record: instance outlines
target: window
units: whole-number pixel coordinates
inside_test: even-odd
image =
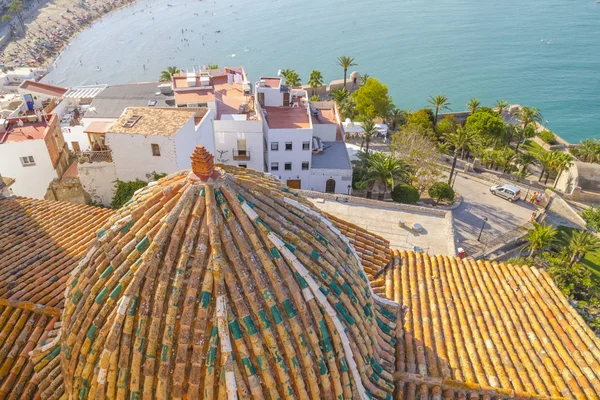
[[[271,151],[278,151],[278,142],[271,142]]]
[[[23,166],[30,166],[35,165],[35,161],[33,157],[34,156],[26,156],[24,157],[20,157],[21,162]]]
[[[287,171],[291,171],[292,169],[292,163],[290,162],[286,162],[284,168]]]
[[[245,156],[247,155],[246,144],[246,140],[244,139],[239,139],[237,140],[238,156]]]
[[[241,164],[241,163],[237,165],[242,168],[247,168],[247,164]]]
[[[328,179],[326,182],[326,193],[334,193],[335,191],[336,181],[333,179]]]
[[[303,163],[302,161],[302,170],[308,170],[309,168],[309,163],[308,161],[304,161]]]
[[[278,171],[279,169],[279,163],[277,162],[271,162],[271,171]]]
[[[157,144],[151,144],[152,150],[153,157],[154,156],[161,156],[160,149],[159,145]]]
[[[292,142],[286,142],[285,145],[285,150],[287,151],[291,151],[292,149]]]
[[[302,150],[310,150],[310,142],[308,141],[304,141],[302,144]]]

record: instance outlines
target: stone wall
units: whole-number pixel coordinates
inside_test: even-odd
[[[79,177],[84,190],[89,194],[93,202],[109,206],[114,195],[115,183],[117,179],[115,167],[113,163],[105,162],[97,162],[93,163],[84,163],[78,165]]]
[[[77,178],[66,178],[61,180],[55,179],[49,186],[46,194],[44,198],[47,200],[51,200],[62,201],[80,204],[88,204],[92,201],[90,195],[84,190],[80,180]]]

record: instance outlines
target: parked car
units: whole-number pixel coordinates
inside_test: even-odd
[[[504,184],[506,185],[498,185],[490,187],[491,193],[500,197],[502,197],[512,202],[517,201],[520,197],[520,189],[514,186]]]

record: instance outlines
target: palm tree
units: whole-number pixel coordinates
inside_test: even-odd
[[[447,142],[454,147],[454,156],[451,170],[450,175],[448,180],[448,184],[450,184],[453,177],[454,172],[458,156],[460,152],[464,153],[464,150],[469,148],[474,145],[477,141],[477,135],[475,131],[460,127],[456,132],[452,132],[446,135],[445,138]]]
[[[475,112],[481,105],[480,101],[476,98],[472,98],[472,99],[468,101],[467,106],[471,114],[475,113]]]
[[[335,89],[331,92],[331,96],[339,107],[342,102],[342,101],[346,99],[349,93],[346,89]]]
[[[283,69],[280,74],[285,78],[285,81],[287,85],[293,86],[297,86],[301,85],[301,82],[300,77],[296,71],[291,69]]]
[[[579,230],[575,230],[570,237],[566,232],[563,232],[563,237],[568,240],[566,251],[571,255],[569,263],[569,267],[571,267],[576,263],[582,260],[588,252],[594,252],[600,250],[600,240],[596,235],[589,231],[583,229]]]
[[[319,86],[323,85],[323,78],[321,72],[318,70],[313,70],[310,74],[308,82],[308,84],[313,90],[313,96],[315,95],[316,91]]]
[[[573,157],[567,153],[561,152],[557,152],[557,153],[554,165],[557,175],[555,179],[553,187],[555,188],[562,173],[573,165]]]
[[[402,159],[392,154],[380,152],[374,152],[370,158],[369,165],[369,172],[374,178],[384,186],[384,191],[379,193],[379,200],[383,200],[388,189],[394,187],[396,180],[406,180],[409,175],[409,167]]]
[[[429,104],[430,104],[434,107],[435,111],[434,120],[434,127],[436,126],[438,117],[438,114],[440,110],[448,109],[449,110],[450,103],[448,98],[445,95],[439,94],[435,96],[429,96],[431,97],[427,100]]]
[[[554,161],[553,157],[551,153],[543,150],[538,150],[540,151],[532,152],[532,153],[537,159],[539,162],[542,168],[540,175],[538,179],[539,183],[543,177],[544,173],[545,173],[550,170]]]
[[[24,21],[22,17],[21,13],[24,7],[22,1],[23,0],[12,0],[4,16],[2,16],[2,21],[6,21],[16,17],[20,24],[23,31],[23,35],[25,35],[25,28]]]
[[[522,107],[519,111],[517,116],[524,128],[528,128],[526,127],[530,124],[536,122],[540,123],[542,118],[540,111],[535,107]]]
[[[525,153],[519,153],[517,156],[517,162],[520,167],[520,169],[519,174],[523,177],[527,176],[527,167],[536,161],[536,157],[532,154],[527,152]]]
[[[378,133],[375,122],[372,118],[366,118],[362,124],[363,133],[363,137],[361,145],[361,150],[363,145],[366,141],[366,152],[369,152],[369,146],[370,142],[374,136]]]
[[[173,76],[174,76],[180,73],[180,71],[177,67],[173,66],[168,66],[167,69],[161,72],[160,81],[161,82],[171,82]]]
[[[219,69],[219,65],[217,64],[208,64],[206,68],[208,69],[206,70],[214,70]]]
[[[353,172],[353,177],[360,180],[352,182],[356,188],[366,188],[366,198],[371,200],[373,188],[376,180],[375,177],[369,169],[371,161],[372,154],[366,151],[359,151],[356,155],[356,160],[352,160]]]
[[[405,116],[402,110],[398,109],[393,104],[391,108],[390,108],[386,117],[386,122],[388,125],[391,132],[396,131],[397,128],[400,123],[405,120]]]
[[[360,84],[361,86],[365,85],[367,81],[370,77],[371,76],[367,73],[366,73],[361,76]]]
[[[494,105],[496,108],[499,115],[502,116],[503,111],[507,109],[510,105],[509,103],[504,100],[497,100]]]
[[[339,56],[337,60],[337,64],[343,68],[344,74],[344,86],[342,87],[346,88],[347,76],[347,71],[349,67],[358,65],[354,62],[354,58],[349,56]]]
[[[517,144],[515,148],[515,154],[519,153],[518,152],[519,147],[522,141],[527,138],[531,138],[535,136],[535,130],[531,127],[523,127],[516,125],[517,126],[513,126],[512,130],[513,134],[513,138],[517,138]]]
[[[525,248],[530,250],[529,258],[534,256],[536,252],[551,244],[554,240],[558,232],[556,228],[551,225],[547,225],[544,223],[540,224],[536,222],[532,222],[534,227],[528,230],[528,234],[527,239],[528,244]]]
[[[572,151],[575,156],[580,160],[584,162],[592,163],[596,163],[600,161],[600,139],[585,139],[576,147]]]
[[[503,172],[507,172],[507,171],[512,163],[516,158],[516,154],[511,151],[510,148],[505,148],[500,151],[499,152],[499,161],[503,168]]]

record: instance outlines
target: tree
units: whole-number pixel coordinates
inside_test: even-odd
[[[16,17],[20,24],[23,31],[23,35],[25,35],[26,28],[21,13],[24,7],[22,1],[23,0],[12,0],[4,16],[2,16],[2,21],[6,21]]]
[[[384,191],[379,193],[379,200],[384,200],[385,194],[389,188],[393,188],[397,180],[406,180],[409,175],[409,167],[403,160],[393,154],[391,154],[380,152],[374,152],[370,158],[369,169],[370,175],[375,177],[377,182],[380,182],[384,187]]]
[[[347,90],[345,89],[335,89],[331,92],[331,96],[338,106],[339,107],[342,102],[347,98],[349,94]]]
[[[435,200],[436,203],[438,203],[442,200],[453,201],[455,195],[454,191],[450,185],[446,183],[442,182],[436,182],[429,188],[428,193],[431,198]]]
[[[407,125],[418,127],[419,131],[424,135],[434,138],[435,134],[433,127],[433,110],[426,108],[417,111],[409,114],[407,118]]]
[[[372,172],[369,168],[371,164],[371,160],[372,154],[366,151],[359,151],[356,155],[356,160],[352,160],[353,172],[353,188],[366,188],[366,198],[368,199],[372,198],[372,192],[375,182],[375,178]]]
[[[363,136],[361,146],[361,150],[364,143],[366,143],[366,152],[369,152],[369,145],[373,137],[378,133],[375,122],[372,118],[367,118],[362,122]]]
[[[544,150],[540,150],[531,153],[536,157],[540,164],[542,168],[538,181],[539,182],[541,181],[545,173],[549,172],[551,170],[554,159],[552,153]]]
[[[339,109],[342,119],[346,119],[355,120],[359,114],[356,109],[357,103],[353,96],[348,96],[339,104]]]
[[[438,123],[436,127],[436,132],[439,137],[444,137],[449,134],[457,131],[461,125],[458,121],[454,115],[445,115]]]
[[[436,145],[436,141],[430,136],[424,133],[421,127],[417,125],[406,124],[401,127],[400,132],[392,134],[392,142],[390,146],[393,152],[407,163],[410,167],[410,178],[413,185],[422,193],[441,177],[441,171],[439,165],[441,155]]]
[[[522,141],[527,138],[531,138],[535,136],[535,130],[530,126],[524,127],[516,125],[517,126],[512,126],[513,138],[516,138],[517,142],[517,144],[515,148],[515,154],[519,153],[518,152],[519,147]]]
[[[573,157],[566,153],[557,151],[554,156],[553,170],[555,171],[557,175],[555,179],[553,187],[555,188],[562,173],[573,165]]]
[[[570,150],[579,160],[584,162],[595,163],[600,162],[600,139],[585,139],[576,147]]]
[[[318,70],[313,70],[310,74],[308,82],[308,84],[313,90],[313,96],[314,96],[319,86],[323,85],[323,78],[321,72]]]
[[[468,101],[467,106],[471,114],[474,114],[481,105],[480,101],[476,98],[472,98],[472,99]]]
[[[551,260],[548,270],[549,274],[562,293],[569,297],[579,300],[588,300],[592,295],[595,284],[592,278],[591,271],[580,264],[576,264],[571,266],[565,266],[564,262]]]
[[[420,197],[419,191],[411,185],[407,184],[400,184],[396,185],[392,191],[391,195],[394,202],[406,204],[415,204],[419,201]]]
[[[528,244],[525,248],[530,250],[529,257],[534,257],[537,251],[541,250],[545,247],[551,244],[554,240],[556,236],[558,231],[551,225],[547,225],[544,223],[540,224],[536,222],[533,222],[533,228],[529,229],[528,230],[527,240]]]
[[[509,103],[504,100],[499,100],[495,102],[494,106],[496,107],[499,116],[500,115],[501,116],[504,111],[510,106]]]
[[[360,85],[361,86],[363,86],[367,81],[370,77],[371,76],[367,73],[365,73],[361,76]]]
[[[310,96],[312,97],[308,100],[311,102],[318,102],[322,101],[321,97],[320,96],[315,94],[316,95]]]
[[[563,231],[563,238],[567,241],[566,252],[571,255],[569,262],[569,267],[571,267],[582,260],[588,252],[597,252],[600,248],[600,239],[591,232],[583,229],[579,230],[574,230],[571,235]]]
[[[284,69],[282,70],[281,71],[281,76],[283,76],[285,80],[286,84],[292,86],[292,87],[301,85],[301,80],[299,75],[295,70],[289,69]]]
[[[597,231],[600,231],[600,206],[595,208],[591,207],[582,211],[580,215],[585,221],[587,226],[592,228]]]
[[[167,69],[161,72],[160,81],[161,82],[171,82],[173,76],[174,76],[180,73],[180,71],[177,67],[173,66],[168,66]]]
[[[349,67],[358,65],[354,62],[354,58],[349,56],[339,56],[337,60],[337,64],[343,68],[344,78],[344,89],[346,88],[347,78],[347,71]],[[368,78],[367,81],[368,83]]]
[[[460,152],[464,154],[464,150],[469,148],[474,145],[477,141],[477,134],[473,131],[467,128],[458,128],[456,132],[452,132],[446,135],[445,138],[448,143],[454,147],[454,156],[452,165],[448,181],[448,184],[450,184],[452,180],[458,156]]]
[[[388,89],[387,85],[383,84],[376,78],[369,78],[366,83],[357,90],[352,96],[356,101],[356,109],[359,115],[371,118],[384,118],[387,114],[392,104],[391,99],[388,93]]]
[[[434,108],[435,112],[433,124],[434,128],[437,124],[438,114],[440,110],[448,109],[449,110],[450,103],[448,98],[445,95],[439,94],[435,96],[429,96],[431,97],[427,100],[429,104],[431,104]]]
[[[541,123],[542,116],[539,110],[535,107],[527,107],[525,106],[520,109],[517,115],[517,117],[523,126],[523,128],[528,128],[526,127],[535,122]]]
[[[208,70],[214,70],[219,69],[219,65],[217,64],[208,64],[207,67]]]
[[[517,162],[520,167],[519,174],[521,177],[525,177],[529,174],[528,173],[527,167],[535,162],[536,160],[535,156],[532,154],[527,152],[525,153],[519,153],[517,156]]]
[[[494,112],[477,111],[468,117],[466,121],[465,127],[470,130],[476,133],[485,144],[497,146],[503,141],[505,131],[504,126],[504,121]]]
[[[388,113],[385,119],[386,122],[390,131],[396,131],[399,125],[407,121],[403,111],[397,108],[392,104],[391,107],[388,111]]]

